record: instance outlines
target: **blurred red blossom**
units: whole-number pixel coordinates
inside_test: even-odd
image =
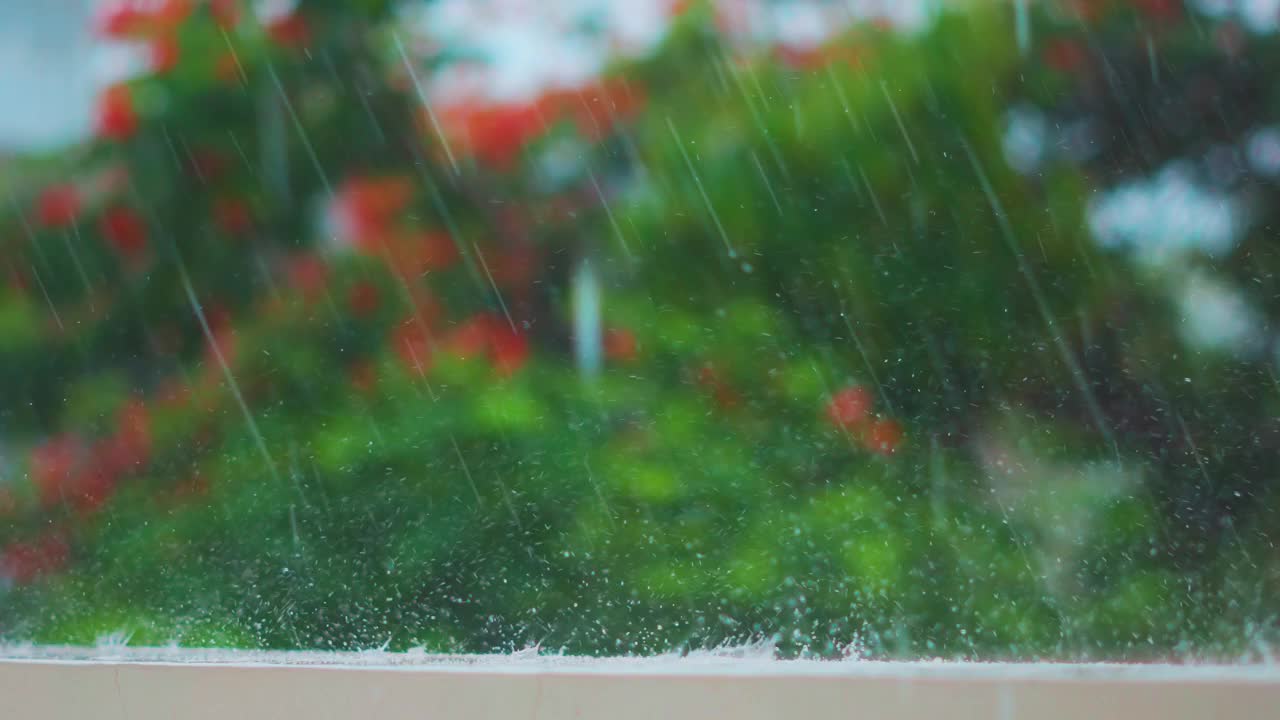
[[[1078,40],[1063,38],[1059,38],[1048,42],[1042,52],[1042,59],[1048,67],[1063,73],[1070,73],[1079,70],[1086,64],[1088,57],[1083,45]]]
[[[47,187],[41,193],[37,201],[36,211],[38,222],[43,226],[49,228],[58,228],[70,226],[75,220],[81,210],[81,202],[79,190],[72,184],[59,184]]]
[[[473,316],[456,327],[447,337],[444,344],[447,351],[457,356],[468,359],[483,356],[488,358],[502,376],[511,376],[526,364],[531,351],[527,335],[511,325],[507,320],[491,313],[482,313]]]
[[[253,226],[252,214],[248,205],[242,198],[235,196],[222,196],[213,201],[212,213],[215,226],[224,233],[233,236],[241,236],[249,232]]]
[[[377,388],[378,376],[376,365],[368,360],[363,360],[353,363],[348,370],[348,378],[353,389],[363,394],[369,395]]]
[[[312,253],[301,253],[289,259],[286,268],[286,274],[290,285],[299,291],[305,301],[313,302],[319,299],[328,287],[330,271],[328,263],[322,258]]]
[[[151,41],[149,47],[149,58],[151,70],[158,74],[164,74],[176,67],[180,58],[180,48],[176,37],[172,35],[163,35]]]
[[[106,38],[121,40],[143,39],[170,33],[183,23],[191,13],[192,5],[191,0],[109,0],[99,5],[96,22],[97,33]]]
[[[123,141],[134,135],[138,128],[138,119],[134,108],[132,92],[128,85],[118,84],[109,87],[99,96],[96,114],[96,131],[99,137],[110,140]]]
[[[66,565],[70,554],[68,544],[58,532],[48,532],[34,540],[26,542],[13,542],[0,549],[0,575],[19,585],[28,584],[45,575],[58,571]]]
[[[115,206],[104,211],[100,223],[100,231],[113,249],[126,259],[135,259],[146,250],[148,240],[145,222],[137,212],[126,206]]]
[[[293,49],[299,49],[307,46],[311,39],[311,29],[305,17],[297,11],[271,20],[266,26],[266,31],[271,40],[282,47]]]
[[[210,13],[216,23],[224,30],[231,30],[239,23],[240,17],[240,13],[239,0],[209,0],[209,5]]]
[[[399,176],[378,177],[356,176],[346,180],[337,193],[331,211],[339,234],[358,251],[371,254],[381,252],[394,233],[395,221],[413,199],[413,185],[408,178]]]
[[[890,419],[880,419],[871,423],[862,435],[861,439],[865,447],[870,451],[884,455],[891,455],[895,453],[903,441],[903,431],[901,426],[897,421]]]
[[[380,305],[380,294],[376,285],[367,281],[362,281],[353,285],[348,292],[348,307],[353,315],[360,318],[365,318],[375,313]]]
[[[47,438],[32,450],[29,459],[29,468],[30,476],[41,502],[46,506],[52,506],[62,501],[68,492],[87,451],[85,442],[78,435],[71,433],[64,433]]]
[[[860,385],[855,385],[843,389],[834,394],[826,406],[826,416],[831,423],[839,427],[848,428],[868,420],[873,404],[872,394],[864,387]]]
[[[425,323],[420,318],[410,317],[404,321],[392,331],[391,340],[392,348],[408,371],[422,376],[431,368],[433,343]]]
[[[487,104],[482,102],[468,101],[443,108],[439,115],[439,122],[454,149],[473,156],[486,165],[497,170],[510,170],[526,146],[545,131],[548,123],[534,103]]]
[[[635,360],[638,355],[638,342],[635,335],[631,330],[623,328],[611,328],[605,331],[603,342],[605,356],[610,359],[621,362],[629,362]]]

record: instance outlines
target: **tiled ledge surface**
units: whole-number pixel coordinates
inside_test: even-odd
[[[751,656],[751,652],[696,655],[685,658],[590,659],[537,656],[449,656],[385,653],[278,653],[118,648],[8,648],[0,648],[0,718],[137,720],[184,718],[217,720],[406,718],[459,719],[662,718],[670,720],[868,718],[880,720],[1040,720],[1110,718],[1169,720],[1181,718],[1280,718],[1280,666],[1167,665],[838,662],[779,661]]]

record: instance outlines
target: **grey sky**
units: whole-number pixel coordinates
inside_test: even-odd
[[[90,0],[0,0],[0,151],[50,148],[84,136],[91,124],[93,89],[90,55],[92,42],[86,19]]]

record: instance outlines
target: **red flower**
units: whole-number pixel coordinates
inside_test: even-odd
[[[1087,55],[1082,45],[1077,40],[1057,39],[1050,42],[1043,51],[1042,56],[1046,65],[1055,70],[1065,73],[1071,73],[1083,67],[1087,60]]]
[[[376,286],[372,282],[362,281],[352,286],[348,295],[348,305],[353,315],[363,318],[372,315],[378,308],[380,304],[380,295]]]
[[[191,0],[112,0],[100,6],[96,24],[97,31],[101,36],[114,39],[135,39],[153,37],[159,34],[170,33],[185,21],[191,10]]]
[[[215,61],[214,68],[214,75],[215,79],[222,83],[229,84],[235,83],[240,77],[240,70],[237,58],[234,53],[228,51],[219,55]]]
[[[357,391],[363,394],[371,394],[376,388],[378,378],[376,366],[368,360],[363,360],[355,363],[348,369],[348,376],[352,387]]]
[[[305,253],[289,259],[286,271],[290,284],[300,292],[305,301],[311,302],[319,298],[328,287],[329,279],[329,267],[323,258],[313,254]]]
[[[46,508],[65,502],[85,510],[94,509],[104,502],[114,488],[119,464],[108,451],[114,441],[102,441],[89,450],[78,436],[63,434],[47,440],[32,451],[30,461],[30,473],[42,503]]]
[[[66,543],[58,534],[48,533],[35,541],[23,543],[15,542],[4,547],[0,552],[0,574],[20,585],[30,583],[42,576],[59,570],[64,567],[69,557],[69,549]]]
[[[210,13],[218,26],[226,30],[231,30],[239,23],[240,15],[240,9],[238,4],[238,0],[210,0],[209,5]]]
[[[1141,13],[1149,19],[1167,22],[1179,19],[1183,15],[1182,0],[1133,0],[1133,3]]]
[[[638,343],[634,333],[627,329],[619,328],[610,328],[604,333],[603,344],[606,357],[612,360],[623,362],[629,362],[635,360],[637,356]]]
[[[740,405],[743,399],[741,393],[729,383],[723,380],[720,373],[713,364],[708,362],[703,365],[698,371],[696,377],[697,384],[710,390],[712,396],[721,409],[728,410]]]
[[[493,328],[490,335],[490,349],[492,360],[496,369],[504,376],[511,376],[526,364],[530,354],[530,349],[527,336],[505,322]]]
[[[100,222],[100,231],[114,249],[127,258],[135,258],[146,249],[148,239],[146,226],[142,218],[133,209],[123,206],[119,206],[109,209],[104,213]]]
[[[78,436],[70,434],[61,434],[49,438],[32,450],[29,462],[29,468],[32,480],[43,504],[49,506],[61,502],[72,485],[85,452],[84,444]]]
[[[402,213],[412,200],[413,186],[409,179],[401,177],[371,178],[358,177],[347,180],[337,195],[334,208],[335,218],[341,231],[358,251],[369,253],[379,253],[391,238],[394,220]]]
[[[209,302],[205,304],[205,315],[206,321],[212,331],[217,332],[230,329],[232,321],[232,316],[229,310],[224,306],[218,303]]]
[[[786,44],[780,44],[774,48],[774,54],[782,64],[794,70],[805,71],[812,71],[821,69],[830,63],[830,55],[826,48],[818,47],[804,47]]]
[[[844,389],[836,393],[826,405],[826,415],[830,422],[839,427],[847,428],[861,423],[868,419],[873,403],[872,394],[862,386],[855,385]]]
[[[452,237],[446,233],[440,232],[424,232],[414,237],[415,250],[420,263],[424,270],[439,270],[449,267],[458,260],[459,254],[455,243]]]
[[[432,350],[433,344],[423,323],[414,318],[409,318],[400,324],[392,333],[391,341],[393,350],[407,369],[419,375],[423,375],[430,369],[432,362]]]
[[[143,35],[147,25],[147,16],[126,0],[119,0],[115,3],[102,5],[96,21],[96,29],[100,36],[117,39],[124,39]]]
[[[863,445],[869,450],[886,456],[894,454],[901,444],[903,437],[903,430],[899,423],[891,419],[881,419],[873,422],[866,430],[862,438]]]
[[[225,234],[236,236],[244,235],[252,229],[253,222],[250,210],[245,201],[237,197],[225,196],[215,199],[212,211],[214,223]]]
[[[226,171],[228,164],[225,157],[217,151],[206,147],[193,149],[190,158],[191,169],[198,177],[206,182],[216,180]]]
[[[457,260],[458,254],[451,237],[447,234],[434,232],[412,232],[383,235],[379,247],[385,247],[387,253],[384,257],[390,269],[410,281],[432,271],[445,269]],[[372,243],[377,234],[366,237]]]
[[[166,31],[172,30],[178,26],[190,15],[192,8],[191,0],[160,0],[158,8],[154,10],[153,15],[159,28]]]
[[[439,300],[431,291],[424,287],[418,286],[412,288],[410,292],[410,300],[414,318],[424,323],[430,328],[434,328],[441,317],[443,309]]]
[[[90,512],[98,509],[109,499],[116,487],[121,474],[134,468],[129,462],[126,449],[117,444],[112,438],[97,442],[91,449],[89,461],[77,472],[74,484],[64,498],[80,512]]]
[[[484,163],[498,170],[510,170],[526,146],[545,131],[547,119],[536,104],[479,105],[472,103],[462,103],[442,110],[439,116],[443,129],[457,149],[471,154]]]
[[[39,223],[45,227],[52,228],[66,227],[72,224],[80,212],[81,205],[79,193],[75,186],[68,184],[49,186],[40,195],[37,202],[37,214]]]
[[[115,432],[112,439],[117,453],[116,458],[121,463],[120,471],[133,470],[145,465],[150,461],[152,449],[151,416],[146,404],[141,399],[134,399],[125,403],[117,415]]]
[[[585,112],[592,118],[590,128],[608,129],[619,122],[633,119],[642,111],[647,103],[647,96],[641,86],[620,80],[610,80],[596,88],[583,92],[582,97]],[[584,117],[579,114],[579,127],[590,135]]]
[[[119,412],[115,432],[89,447],[77,436],[69,434],[54,436],[32,450],[30,461],[30,473],[42,503],[46,507],[66,502],[84,511],[95,510],[111,496],[121,475],[135,472],[150,461],[152,445],[149,414],[143,402],[135,400],[126,404]]]
[[[184,380],[180,378],[170,378],[163,383],[156,392],[156,396],[161,406],[170,409],[179,408],[188,405],[191,399],[192,391],[190,385]]]
[[[120,141],[126,140],[136,132],[138,127],[138,119],[134,109],[131,91],[127,85],[119,84],[107,88],[99,98],[96,123],[97,134],[104,139]]]
[[[484,261],[490,275],[498,286],[505,289],[516,289],[528,287],[538,276],[540,269],[540,260],[537,248],[531,242],[518,242],[500,252],[488,253],[484,255]]]
[[[306,20],[301,14],[294,12],[271,21],[266,28],[268,35],[272,41],[283,47],[295,49],[306,47],[309,43],[311,38],[310,28]]]
[[[575,89],[548,92],[538,100],[537,111],[543,122],[552,123],[565,116],[572,118],[580,133],[588,139],[598,140],[605,135],[618,123],[634,117],[642,108],[646,99],[642,92],[619,79],[610,79],[602,82]]]
[[[668,18],[675,18],[681,16],[693,6],[695,0],[670,0],[667,12]]]
[[[179,60],[180,50],[176,37],[172,35],[165,35],[155,39],[151,42],[149,51],[150,59],[150,66],[153,72],[161,75],[175,68]]]
[[[473,316],[453,331],[444,343],[448,351],[465,359],[487,355],[501,375],[510,376],[525,365],[530,355],[530,347],[527,335],[512,327],[505,319],[486,313]]]
[[[488,349],[491,327],[496,319],[489,315],[484,314],[474,316],[463,323],[450,333],[444,345],[449,352],[461,358],[466,359],[478,357],[486,353]]]

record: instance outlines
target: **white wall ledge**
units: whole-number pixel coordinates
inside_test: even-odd
[[[709,654],[684,658],[587,659],[538,656],[443,656],[385,653],[273,653],[155,649],[4,648],[0,654],[0,718],[49,718],[257,720],[261,718],[460,718],[609,718],[732,719],[775,718],[874,718],[878,720],[983,720],[1280,718],[1280,668],[1267,665],[1170,665],[839,662],[785,661]]]

